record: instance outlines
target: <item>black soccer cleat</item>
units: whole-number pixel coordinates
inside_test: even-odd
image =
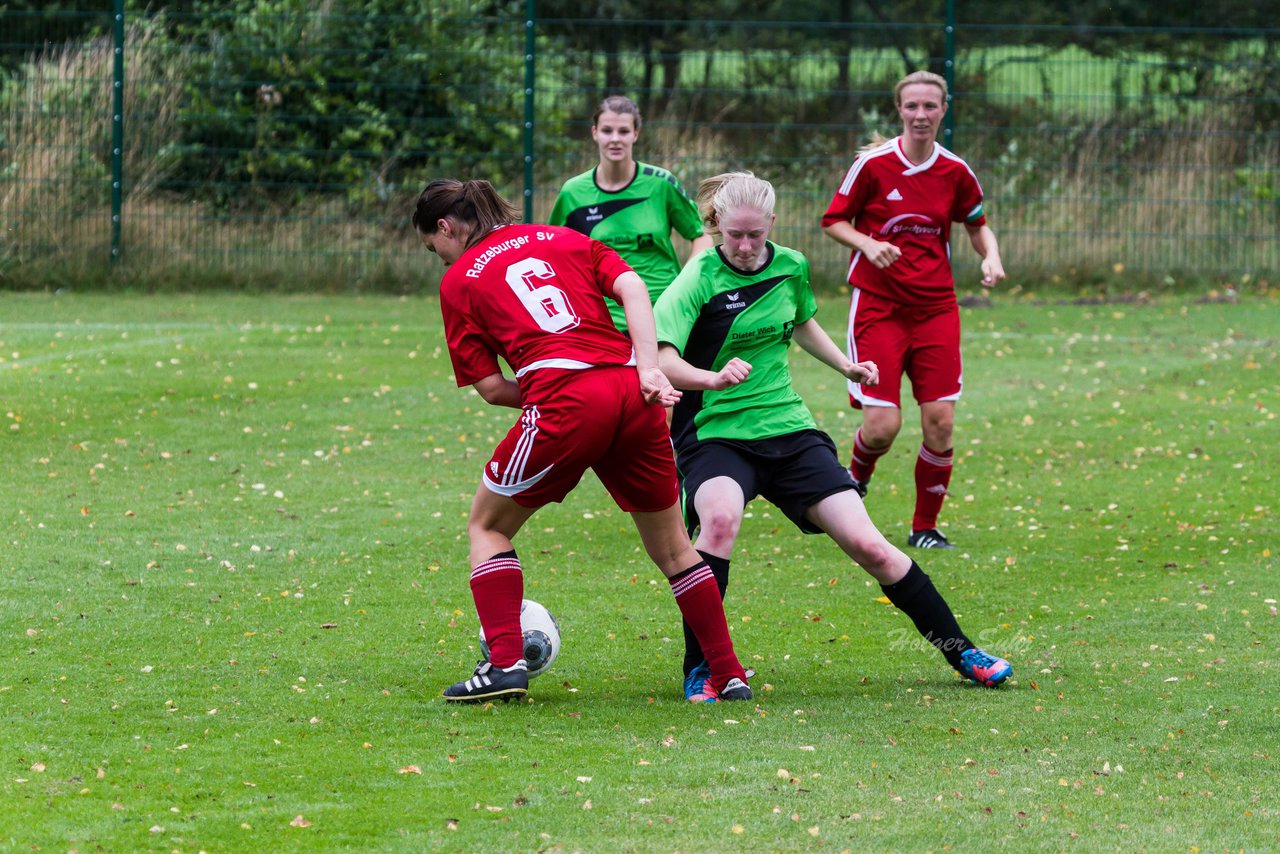
[[[928,549],[951,549],[955,548],[939,530],[935,528],[911,532],[907,542],[910,547]]]
[[[727,701],[740,701],[753,699],[753,695],[751,690],[747,683],[741,679],[734,677],[729,680],[724,687],[718,693],[718,700],[722,702]]]
[[[529,681],[526,660],[520,659],[508,668],[495,667],[488,659],[479,662],[472,677],[462,682],[456,683],[445,689],[441,694],[446,701],[472,703],[500,700],[506,702],[526,695]]]

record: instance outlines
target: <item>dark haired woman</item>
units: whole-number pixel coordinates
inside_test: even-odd
[[[522,414],[485,465],[468,520],[472,595],[491,652],[470,677],[443,690],[444,699],[468,703],[526,695],[528,680],[519,616],[524,574],[511,540],[540,506],[563,500],[590,467],[623,511],[631,513],[647,554],[669,580],[681,613],[710,652],[711,685],[719,700],[751,699],[745,673],[734,652],[714,575],[691,545],[682,523],[675,467],[663,409],[680,398],[659,369],[651,305],[644,282],[613,250],[570,229],[516,224],[518,213],[485,181],[433,180],[419,197],[412,221],[424,245],[448,266],[439,289],[448,348],[458,386],[471,385],[488,404],[518,408]],[[622,304],[632,336],[629,341],[612,323],[602,296]],[[515,377],[505,376],[498,359],[506,360]]]
[[[617,251],[647,284],[652,304],[682,268],[671,238],[673,230],[691,241],[691,257],[712,245],[711,239],[703,234],[696,207],[673,174],[660,167],[634,160],[633,147],[640,134],[641,116],[637,104],[623,96],[609,96],[598,106],[592,121],[592,137],[599,149],[599,164],[565,182],[557,198],[548,222],[566,226],[603,242]],[[623,332],[628,328],[622,307],[610,299],[608,306],[615,323]]]

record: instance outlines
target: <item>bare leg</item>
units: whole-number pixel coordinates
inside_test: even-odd
[[[878,454],[886,452],[895,440],[902,426],[902,411],[896,406],[865,406],[862,411],[863,415],[861,430],[863,440],[869,449]]]
[[[854,490],[845,490],[822,499],[805,512],[809,520],[826,532],[848,556],[883,585],[889,585],[903,579],[913,562],[907,555],[888,541],[869,518],[863,503]]]
[[[952,448],[955,406],[955,401],[931,401],[920,405],[923,442],[927,447],[936,451],[944,451]]]
[[[730,477],[715,477],[702,484],[693,498],[700,525],[699,537],[695,547],[699,550],[726,559],[730,559],[742,521],[746,502],[741,486]]]
[[[494,555],[513,549],[512,539],[537,508],[523,507],[510,498],[493,492],[482,483],[478,488],[473,502],[467,528],[470,545],[470,563],[473,568]]]

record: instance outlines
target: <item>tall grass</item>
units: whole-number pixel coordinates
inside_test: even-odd
[[[105,262],[110,230],[113,44],[108,37],[52,47],[30,57],[18,75],[6,85],[0,120],[7,162],[0,187],[0,213],[7,225],[0,247],[2,256],[23,261],[38,261],[85,271]],[[124,223],[149,205],[176,161],[173,144],[179,137],[188,55],[162,48],[161,18],[129,25],[126,35],[124,105],[128,143],[122,153],[127,195]]]
[[[183,121],[194,64],[191,53],[164,38],[159,18],[130,25],[126,40],[124,264],[108,265],[111,182],[111,41],[56,46],[34,55],[0,93],[0,218],[0,286],[45,289],[74,284],[196,287],[206,284],[255,288],[410,291],[434,288],[437,270],[424,271],[406,220],[416,186],[360,206],[340,191],[291,187],[288,195],[305,201],[251,206],[219,205],[190,188],[166,184],[182,151]],[[1202,103],[1180,116],[1071,114],[1047,99],[1034,105],[994,93],[986,103],[963,102],[965,118],[955,149],[973,165],[987,193],[987,208],[1014,284],[1108,284],[1118,271],[1148,271],[1156,282],[1251,275],[1255,281],[1273,279],[1280,266],[1280,187],[1273,164],[1280,162],[1280,135],[1248,133],[1239,107]],[[659,120],[645,125],[636,157],[671,168],[691,192],[702,178],[733,168],[747,168],[776,183],[780,218],[774,238],[809,255],[819,287],[837,287],[844,280],[848,252],[822,235],[817,224],[857,147],[874,130],[894,134],[896,116],[876,109],[862,82],[855,121],[796,127],[778,119],[789,100],[814,105],[834,97],[829,85],[811,81],[814,90],[789,93],[777,87],[738,92],[718,77],[715,87],[677,100]],[[561,182],[596,161],[584,118],[581,128],[549,123],[538,128],[548,151],[563,151],[566,139],[582,136],[573,155],[542,158],[533,199],[534,219],[546,218]],[[960,229],[956,229],[957,280],[963,288],[977,279],[977,263]],[[521,168],[515,163],[506,175],[490,175],[513,201],[521,198]],[[757,104],[758,122],[742,122],[744,105]]]

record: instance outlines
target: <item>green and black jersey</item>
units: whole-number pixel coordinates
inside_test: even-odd
[[[673,345],[692,366],[717,372],[734,356],[749,362],[753,368],[744,383],[719,391],[686,391],[674,412],[672,431],[677,450],[706,439],[758,440],[816,428],[814,418],[792,386],[787,354],[795,324],[806,322],[816,314],[817,305],[811,289],[809,263],[800,252],[768,242],[765,266],[749,274],[732,267],[718,247],[690,261],[655,305],[658,342]]]
[[[595,168],[566,180],[554,204],[548,224],[566,226],[604,243],[619,253],[643,279],[648,288],[651,302],[655,301],[678,274],[681,266],[671,238],[672,229],[691,241],[703,233],[696,206],[673,175],[660,167],[637,162],[636,176],[626,187],[613,192],[602,190],[595,182]],[[625,316],[622,305],[606,299],[610,313],[619,329],[626,330]]]

